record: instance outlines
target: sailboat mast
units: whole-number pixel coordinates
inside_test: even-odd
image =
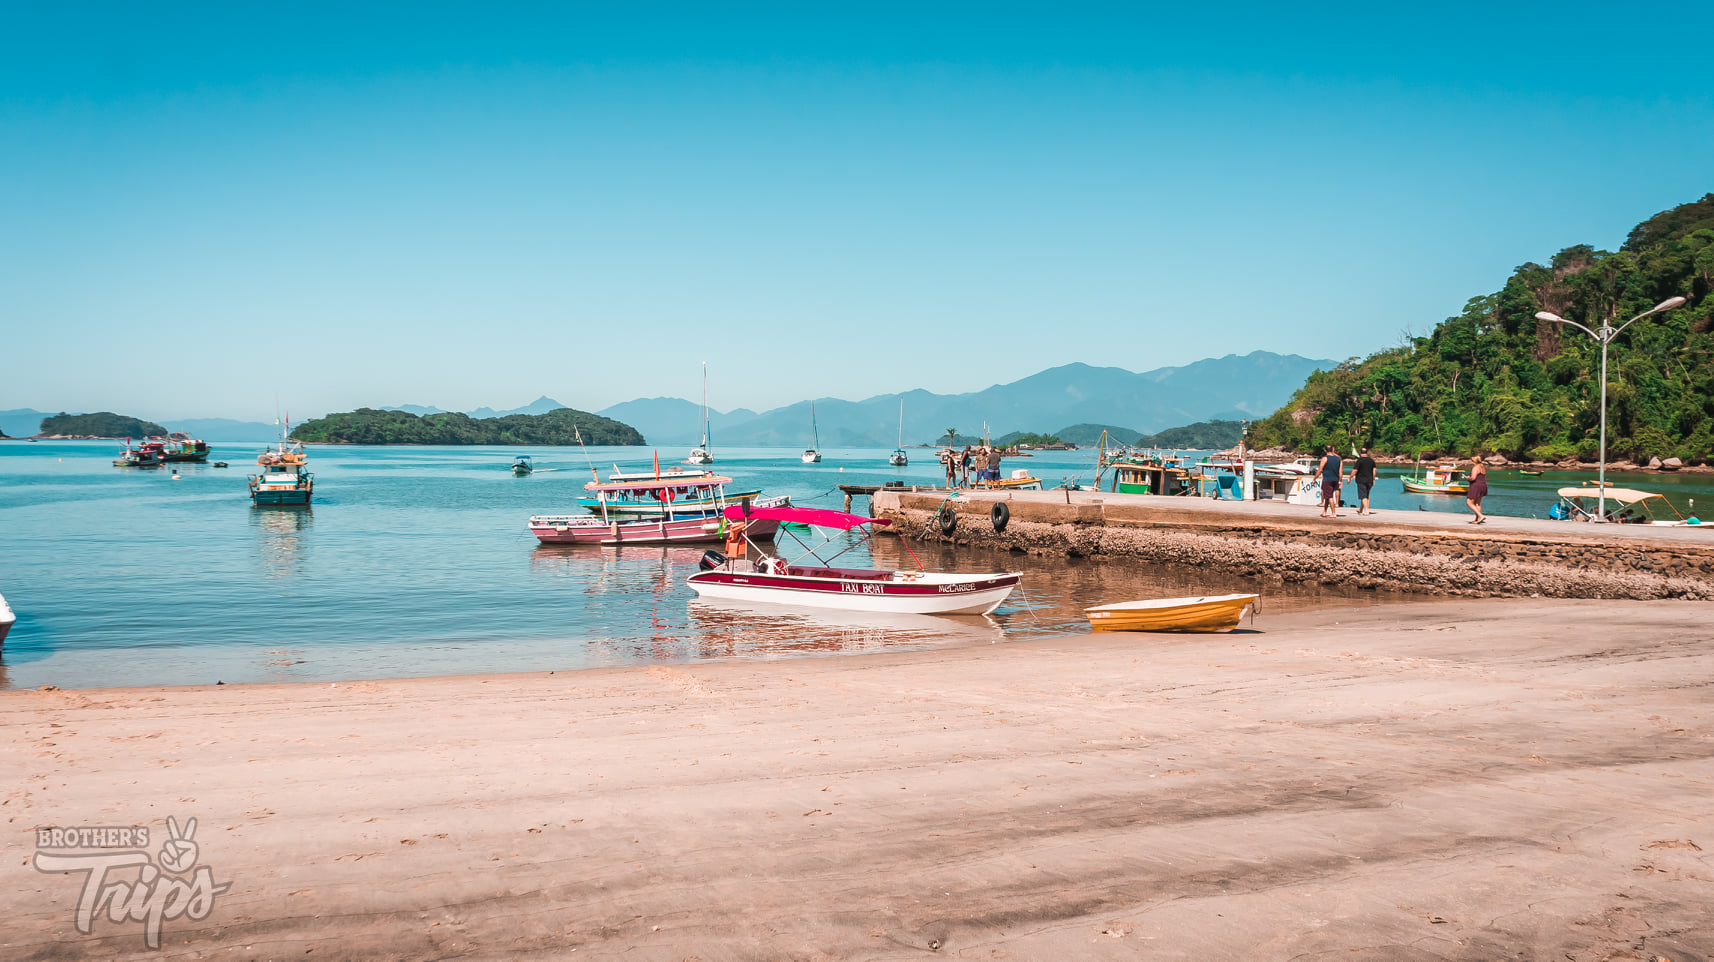
[[[702,438],[702,445],[706,453],[707,452],[709,440],[709,423],[707,397],[707,384],[706,361],[702,362],[703,372],[703,400],[704,430]]]

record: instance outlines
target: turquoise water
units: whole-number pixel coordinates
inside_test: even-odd
[[[698,602],[685,584],[703,548],[540,547],[524,526],[530,514],[569,512],[591,472],[578,449],[531,448],[537,473],[517,479],[508,470],[517,448],[311,447],[316,496],[310,508],[252,508],[244,480],[261,445],[217,445],[213,456],[234,466],[180,465],[178,470],[112,468],[116,445],[103,442],[0,443],[0,589],[20,618],[0,655],[0,687],[31,687],[328,680],[473,672],[572,669],[731,657],[771,657],[990,642],[1086,630],[1081,607],[1131,598],[1255,588],[1245,578],[909,545],[930,568],[1025,571],[1024,590],[991,617],[863,617],[779,608],[745,609]],[[719,471],[804,505],[840,507],[839,483],[935,482],[941,473],[929,450],[913,450],[913,465],[891,469],[884,450],[829,450],[820,465],[802,465],[794,449],[717,450]],[[1094,452],[1078,450],[1007,461],[1055,484],[1067,477],[1091,478]],[[1545,510],[1552,477],[1519,484],[1499,475],[1491,505]],[[869,545],[846,535],[852,548],[839,563],[910,565],[906,544],[887,536]],[[1269,610],[1374,600],[1372,593],[1271,589]],[[1379,485],[1377,507],[1462,508],[1458,499],[1403,495],[1394,479]],[[590,449],[599,471],[647,466],[651,449]],[[684,455],[663,450],[663,466]]]

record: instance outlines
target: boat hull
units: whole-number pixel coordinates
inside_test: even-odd
[[[540,516],[531,518],[529,528],[541,544],[593,544],[597,545],[717,543],[724,538],[725,528],[716,517],[701,517],[667,520],[629,521],[605,523],[587,516]],[[778,522],[755,520],[746,525],[746,536],[754,541],[771,541],[777,533]]]
[[[1403,487],[1407,492],[1436,494],[1467,494],[1469,490],[1469,484],[1432,484],[1416,481],[1407,478],[1402,480]]]
[[[627,519],[658,519],[669,515],[701,515],[707,513],[715,513],[726,505],[740,502],[745,499],[759,499],[759,489],[717,497],[677,500],[672,502],[646,503],[609,500],[604,504],[597,498],[578,498],[578,505],[592,513]]]
[[[1093,631],[1189,632],[1198,633],[1230,631],[1237,626],[1244,613],[1257,601],[1259,595],[1249,594],[1136,602],[1085,609]]]
[[[279,490],[253,490],[252,495],[254,504],[260,506],[293,506],[309,504],[311,499],[311,491],[308,487],[299,489]]]
[[[699,596],[755,604],[774,604],[859,611],[925,614],[989,614],[999,607],[1021,580],[1021,574],[1009,573],[943,581],[929,580],[932,576],[913,582],[807,577],[721,570],[711,570],[692,575],[687,581]]]

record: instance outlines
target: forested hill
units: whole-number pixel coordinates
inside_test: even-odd
[[[1470,299],[1462,313],[1405,345],[1314,373],[1286,406],[1251,428],[1251,446],[1299,449],[1333,442],[1340,450],[1367,441],[1378,451],[1393,454],[1502,454],[1515,460],[1595,459],[1598,444],[1600,347],[1583,331],[1534,317],[1542,310],[1596,329],[1605,318],[1617,326],[1676,294],[1689,299],[1685,306],[1638,320],[1611,344],[1608,364],[1608,459],[1676,456],[1688,461],[1714,458],[1714,301],[1707,296],[1714,281],[1714,193],[1698,201],[1662,212],[1637,226],[1616,253],[1581,245],[1562,250],[1549,265],[1527,263],[1517,268],[1499,292]]]
[[[333,414],[303,423],[291,432],[294,439],[317,443],[461,445],[569,445],[577,443],[578,433],[587,445],[644,445],[642,435],[627,424],[567,407],[536,415],[517,414],[477,420],[461,413],[442,413],[420,416],[401,411],[362,408],[353,412]]]
[[[41,419],[40,434],[44,436],[59,436],[109,438],[141,438],[167,435],[167,429],[159,424],[109,412],[102,412],[72,415],[63,412]]]

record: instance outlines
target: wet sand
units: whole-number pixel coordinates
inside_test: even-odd
[[[1253,633],[1209,636],[1096,635],[840,658],[343,683],[0,693],[0,788],[8,903],[0,919],[0,958],[537,958],[1492,959],[1707,959],[1714,950],[1714,603],[1450,601],[1264,616]],[[72,926],[82,876],[34,871],[37,826],[148,824],[163,840],[166,816],[196,819],[199,862],[229,885],[205,921],[166,921],[161,952],[145,949],[142,923],[98,920],[87,937]]]

